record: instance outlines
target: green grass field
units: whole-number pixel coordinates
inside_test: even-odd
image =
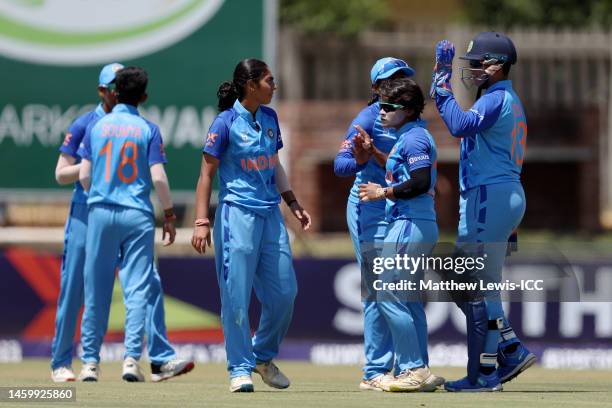
[[[190,374],[162,383],[126,383],[120,380],[121,367],[119,363],[102,364],[100,383],[72,383],[76,388],[77,402],[61,404],[55,403],[0,403],[0,405],[16,407],[71,406],[112,407],[243,407],[251,408],[266,407],[316,408],[329,407],[464,407],[491,406],[496,408],[511,407],[536,407],[541,408],[556,407],[612,407],[612,371],[578,371],[531,368],[516,380],[506,385],[503,393],[473,394],[453,394],[442,391],[430,393],[397,394],[359,391],[357,387],[361,372],[358,366],[315,366],[309,363],[280,361],[279,365],[293,382],[288,390],[274,390],[263,384],[258,376],[254,376],[256,393],[252,394],[229,394],[225,367],[221,365],[199,364]],[[28,360],[19,364],[0,364],[0,386],[51,386],[47,360]],[[438,374],[454,380],[463,374],[464,369],[444,368],[433,370]]]

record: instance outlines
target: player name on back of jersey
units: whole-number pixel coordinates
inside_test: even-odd
[[[101,134],[102,137],[115,138],[129,138],[127,137],[142,138],[142,131],[141,127],[135,125],[127,124],[115,124],[110,123],[106,124],[103,124]]]

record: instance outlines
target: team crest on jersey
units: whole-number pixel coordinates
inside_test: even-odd
[[[67,133],[63,142],[64,147],[65,146],[69,146],[67,145],[69,144],[72,137],[72,135],[71,133]]]
[[[207,137],[206,146],[208,147],[212,147],[215,143],[216,139],[218,136],[218,134],[216,133],[208,133]]]
[[[267,135],[269,138],[273,138],[274,136],[274,131],[270,128],[268,129],[267,130]]]

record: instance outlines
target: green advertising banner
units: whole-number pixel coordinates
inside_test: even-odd
[[[274,51],[276,0],[0,0],[0,73],[3,85],[0,95],[0,189],[7,191],[18,189],[57,189],[54,173],[60,144],[70,123],[79,115],[93,109],[98,101],[97,80],[102,65],[112,62],[145,67],[149,74],[149,99],[141,108],[142,115],[160,125],[169,161],[167,170],[172,190],[193,190],[197,180],[201,158],[201,149],[208,127],[216,115],[216,90],[222,81],[230,79],[235,65],[239,60],[249,57],[263,58],[274,67]]]

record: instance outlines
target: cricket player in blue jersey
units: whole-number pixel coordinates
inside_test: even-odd
[[[367,203],[381,201],[386,203],[386,219],[388,223],[381,258],[394,258],[397,254],[420,257],[432,251],[438,239],[438,232],[434,202],[434,189],[436,181],[436,145],[426,128],[426,124],[420,117],[424,107],[424,96],[420,88],[413,80],[404,77],[382,82],[380,89],[380,120],[383,127],[394,128],[397,139],[386,161],[385,188],[380,184],[371,182],[359,185],[360,199]],[[433,391],[445,382],[443,378],[433,375],[428,367],[427,338],[427,324],[423,305],[420,299],[395,292],[378,289],[376,306],[390,329],[394,355],[399,373],[394,379],[386,383],[387,390],[394,392]],[[418,283],[423,278],[423,270],[400,273],[395,268],[378,275],[383,282],[395,282],[401,277]]]
[[[119,278],[123,291],[126,308],[126,322],[125,337],[126,351],[122,378],[127,381],[144,381],[138,362],[141,354],[147,314],[153,313],[149,318],[150,336],[160,336],[152,323],[163,319],[161,290],[153,259],[154,223],[153,209],[149,196],[151,185],[154,184],[165,212],[163,240],[169,234],[168,246],[173,242],[175,234],[173,208],[166,175],[163,165],[166,161],[162,139],[158,127],[139,116],[136,106],[146,100],[147,74],[142,68],[130,67],[117,71],[114,86],[118,104],[106,115],[89,124],[78,153],[82,159],[79,175],[80,184],[88,191],[87,203],[89,207],[87,221],[86,256],[84,268],[84,293],[85,307],[81,329],[81,340],[83,348],[83,368],[79,377],[84,381],[97,381],[99,374],[99,352],[108,323],[108,318],[116,267],[119,258]],[[173,358],[174,351],[167,344],[166,351],[171,360],[161,361],[151,377],[155,382],[190,370],[194,364]],[[159,312],[148,312],[155,307]]]
[[[359,200],[358,185],[370,182],[381,184],[385,184],[385,164],[386,156],[397,140],[393,129],[383,127],[380,121],[379,111],[378,92],[381,82],[402,76],[409,77],[414,75],[414,70],[403,60],[391,57],[378,59],[371,70],[370,75],[373,97],[367,107],[361,110],[351,123],[345,135],[344,140],[334,161],[334,171],[337,176],[355,178],[348,198],[346,216],[349,231],[358,263],[365,282],[371,274],[372,267],[371,262],[377,255],[377,249],[383,242],[387,225],[384,201],[363,202]],[[388,390],[386,384],[395,377],[391,374],[394,364],[392,340],[388,325],[379,311],[375,298],[375,293],[368,291],[368,297],[362,302],[364,313],[364,339],[365,361],[362,380],[359,386],[361,390]],[[355,145],[355,139],[360,133],[361,128],[366,135],[370,136],[366,151]]]
[[[453,44],[445,40],[438,43],[431,92],[441,116],[453,136],[461,138],[460,159],[460,216],[457,247],[471,254],[484,252],[488,256],[484,279],[500,283],[508,240],[521,221],[525,211],[525,196],[520,180],[520,174],[525,155],[527,126],[524,109],[508,78],[510,67],[517,62],[517,52],[510,38],[498,32],[482,32],[470,42],[466,55],[460,58],[469,61],[470,67],[463,69],[462,80],[478,86],[478,96],[475,104],[466,113],[459,107],[452,93],[450,82],[455,49]],[[446,383],[445,388],[449,391],[501,391],[503,383],[511,380],[535,362],[535,356],[522,345],[504,315],[499,291],[488,291],[484,298],[462,303],[460,306],[466,315],[468,335],[468,376],[460,380]]]
[[[290,324],[297,287],[287,232],[279,206],[281,195],[304,230],[309,229],[310,217],[299,204],[292,191],[285,172],[278,158],[278,150],[283,146],[276,111],[262,105],[270,103],[276,86],[268,66],[262,60],[246,59],[236,65],[232,82],[223,82],[218,91],[220,113],[211,125],[204,147],[202,165],[196,191],[196,216],[192,245],[201,254],[210,244],[209,202],[214,174],[219,170],[219,203],[215,214],[214,237],[216,269],[221,298],[221,313],[230,378],[230,392],[250,392],[254,390],[251,375],[252,371],[259,373],[266,384],[275,388],[287,388],[291,383],[272,361],[277,356],[280,344]],[[248,312],[252,288],[262,305],[262,313],[255,335],[251,338]]]
[[[85,113],[75,120],[69,128],[64,141],[60,148],[60,154],[56,168],[56,178],[59,184],[75,183],[74,191],[65,231],[65,243],[61,273],[61,287],[56,316],[56,327],[52,347],[51,365],[53,382],[73,381],[76,379],[71,365],[73,350],[73,340],[79,312],[83,302],[83,271],[85,259],[85,246],[87,222],[87,195],[78,181],[80,166],[80,157],[77,152],[85,133],[87,126],[110,112],[117,102],[113,89],[116,72],[124,67],[120,64],[115,63],[104,66],[99,76],[98,92],[101,102],[95,110]],[[153,295],[147,307],[147,343],[150,358],[152,362],[152,380],[164,379],[177,373],[176,367],[193,365],[192,363],[176,359],[176,355],[167,338],[164,318],[163,297],[159,276],[155,270],[155,278],[152,286]]]

